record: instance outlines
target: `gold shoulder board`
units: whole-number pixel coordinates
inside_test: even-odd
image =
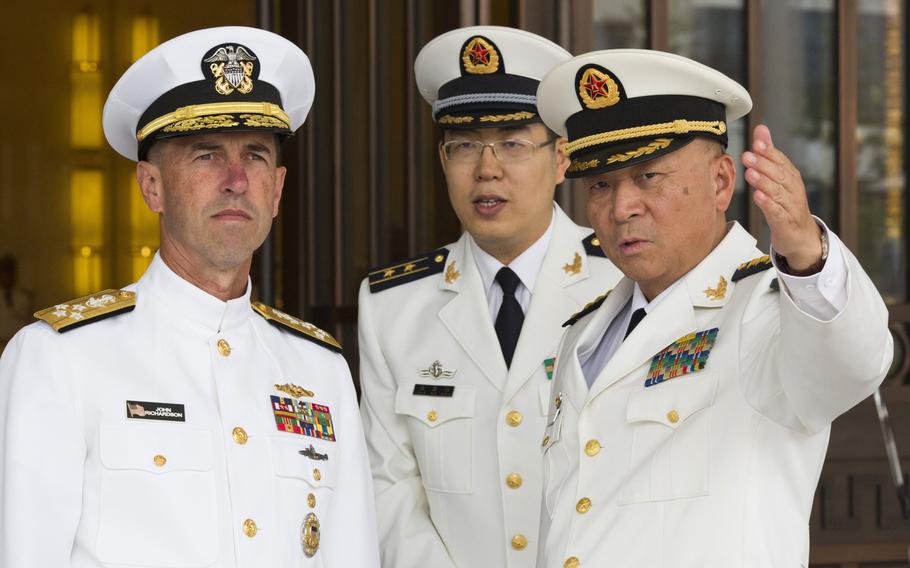
[[[35,312],[33,316],[46,322],[56,331],[62,333],[84,325],[133,310],[136,303],[136,292],[112,289],[108,289],[103,291],[66,302]]]
[[[606,299],[612,290],[610,290],[584,306],[581,310],[570,317],[566,322],[562,324],[562,327],[567,327],[573,325],[582,318],[599,308]]]
[[[740,264],[730,279],[734,282],[744,278],[771,268],[773,266],[769,255],[765,255]]]
[[[298,319],[272,307],[259,302],[254,302],[252,305],[253,310],[269,322],[279,326],[331,350],[338,352],[342,352],[342,346],[330,334],[310,323]]]

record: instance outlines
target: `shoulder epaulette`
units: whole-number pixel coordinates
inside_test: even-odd
[[[575,324],[579,320],[597,309],[601,306],[612,290],[600,296],[591,302],[585,305],[581,310],[570,317],[567,321],[562,324],[562,327],[567,327]]]
[[[333,351],[340,353],[342,352],[342,347],[334,337],[328,333],[314,325],[289,315],[277,309],[260,302],[253,302],[251,305],[253,310],[269,322],[277,326],[287,330],[303,338],[314,342]]]
[[[595,256],[603,258],[607,258],[600,246],[600,239],[593,233],[583,240],[583,245],[588,256]]]
[[[744,278],[771,268],[773,266],[769,255],[765,255],[740,264],[730,279],[734,282]]]
[[[132,311],[136,303],[136,296],[135,292],[113,289],[108,289],[103,291],[66,302],[35,312],[34,317],[46,322],[56,331],[61,333],[120,314]]]
[[[445,247],[412,258],[396,264],[371,270],[368,276],[370,292],[374,293],[423,278],[443,271],[449,251]]]

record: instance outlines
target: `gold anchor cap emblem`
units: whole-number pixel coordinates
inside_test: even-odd
[[[433,379],[448,378],[452,378],[458,370],[448,370],[443,367],[439,360],[435,360],[427,369],[418,369],[419,375],[423,377],[432,377]]]

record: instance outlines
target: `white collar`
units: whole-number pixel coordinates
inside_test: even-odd
[[[247,319],[252,312],[250,301],[252,287],[249,278],[244,296],[225,302],[213,296],[180,277],[160,258],[160,253],[156,253],[149,267],[137,283],[137,293],[139,301],[143,302],[147,296],[152,296],[154,300],[168,304],[168,312],[177,317],[187,318],[215,332],[238,325]]]
[[[684,278],[683,276],[668,287],[652,300],[648,302],[640,288],[637,282],[634,284],[633,293],[631,301],[631,312],[634,313],[634,311],[640,308],[644,308],[646,313],[650,313]]]
[[[516,274],[529,293],[533,293],[533,288],[549,246],[555,224],[554,222],[556,213],[554,209],[549,226],[542,236],[517,257],[508,265]],[[487,252],[482,250],[473,238],[469,238],[473,255],[482,280],[485,293],[489,298],[491,289],[497,273],[505,265]]]

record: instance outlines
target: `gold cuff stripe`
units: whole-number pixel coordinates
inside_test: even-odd
[[[137,134],[137,140],[141,142],[153,133],[167,126],[177,122],[198,117],[229,113],[244,113],[257,114],[274,117],[282,121],[289,129],[290,119],[280,106],[272,103],[264,102],[224,102],[222,103],[212,103],[186,106],[150,121]]]
[[[705,132],[717,135],[725,134],[727,130],[725,121],[692,121],[681,119],[669,122],[621,129],[587,136],[568,143],[564,146],[564,153],[568,156],[578,150],[601,144],[641,137],[664,134],[685,134],[691,132]]]

